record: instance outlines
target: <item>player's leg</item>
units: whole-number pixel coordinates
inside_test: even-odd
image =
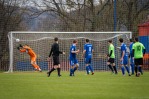
[[[128,64],[128,57],[124,57],[123,62],[124,65],[129,76],[131,76],[130,73],[130,72],[129,68],[127,64]]]
[[[36,61],[36,57],[31,57],[31,64],[34,68],[36,70],[41,71],[40,67],[37,65]]]
[[[87,63],[86,65],[86,72],[88,76],[89,74],[89,67]]]
[[[134,59],[135,67],[135,71],[136,75],[135,73],[136,77],[138,72],[139,60],[138,59]]]
[[[89,67],[88,60],[89,59],[85,58],[86,70],[87,74],[89,74]]]
[[[109,67],[112,72],[113,74],[114,72],[114,71],[111,65],[111,58],[109,58],[107,62],[107,66]]]
[[[70,59],[70,76],[73,76],[74,72],[74,60],[72,59]]]
[[[60,64],[58,64],[57,70],[59,78],[61,75],[60,71],[61,72]]]
[[[36,66],[38,71],[42,72],[42,71],[39,66],[38,66],[36,61],[35,60],[35,64]]]
[[[113,68],[115,72],[115,74],[118,74],[117,69],[115,63],[112,63]]]
[[[130,71],[128,65],[124,65],[129,76],[131,76]]]
[[[74,72],[78,69],[79,65],[79,64],[77,59],[74,60],[75,67],[74,68]]]
[[[57,69],[57,64],[58,66],[57,62],[56,58],[57,59],[54,55],[53,57],[53,67],[48,73],[47,71],[47,76],[50,77],[51,73],[55,70]]]
[[[124,57],[123,61],[124,67],[125,67],[127,72],[129,76],[131,76],[130,73],[130,71],[128,65],[128,57]]]
[[[56,56],[55,59],[55,64],[58,65],[54,68],[57,68],[57,72],[59,77],[61,76],[60,72],[61,70],[60,65],[59,56]]]
[[[41,70],[37,64],[35,63],[37,62],[31,61],[31,65],[33,66],[35,70],[41,71]]]
[[[93,76],[94,72],[93,67],[91,65],[91,58],[88,59],[89,67],[90,71],[91,70]]]
[[[143,63],[143,58],[140,58],[139,60],[139,64],[138,68],[139,72],[143,75],[142,67]]]
[[[110,61],[109,59],[111,66],[112,64],[112,66],[114,70],[116,75],[118,73],[117,70],[114,60],[114,58],[110,58]]]
[[[79,66],[79,64],[77,63],[75,63],[73,70],[73,77],[75,72],[78,68]]]
[[[125,71],[124,62],[124,58],[120,63],[121,65],[121,69],[123,77],[125,75]]]
[[[130,58],[130,63],[132,75],[134,74],[134,60],[131,56]]]
[[[143,74],[142,65],[139,65],[138,69],[141,74],[142,76]]]

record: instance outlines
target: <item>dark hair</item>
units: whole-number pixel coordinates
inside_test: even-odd
[[[58,41],[58,38],[56,37],[55,36],[54,41]]]
[[[89,42],[89,39],[86,39],[86,42]]]
[[[132,38],[131,40],[130,38],[130,42],[133,42]]]
[[[135,37],[135,41],[139,42],[137,41],[139,41],[138,37]]]
[[[108,40],[109,43],[112,43],[112,40]]]
[[[122,43],[123,42],[123,38],[121,38],[118,40]]]
[[[77,43],[77,40],[73,40],[73,43]]]

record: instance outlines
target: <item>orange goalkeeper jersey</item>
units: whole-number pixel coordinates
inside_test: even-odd
[[[21,52],[27,52],[30,56],[31,57],[36,57],[36,55],[34,51],[28,46],[23,46],[22,50],[21,48],[20,51]]]

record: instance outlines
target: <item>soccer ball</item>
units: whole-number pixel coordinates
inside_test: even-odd
[[[19,42],[20,40],[21,39],[16,39],[16,42]]]
[[[139,71],[137,74],[137,77],[140,77],[141,73]]]

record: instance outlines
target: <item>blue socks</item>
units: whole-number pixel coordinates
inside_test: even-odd
[[[86,66],[86,71],[88,75],[89,73],[89,66]]]
[[[70,76],[74,76],[74,73],[77,69],[77,67],[73,68],[75,69],[71,68],[70,71]]]
[[[128,66],[125,66],[126,69],[129,75],[130,72]]]
[[[122,73],[124,76],[125,74],[125,70],[124,66],[121,67]]]
[[[88,75],[89,73],[89,69],[93,74],[93,69],[91,65],[87,65],[89,66],[86,66],[86,71]]]
[[[131,64],[131,69],[133,75],[134,73],[134,64]]]
[[[89,69],[90,69],[92,73],[93,71],[93,69],[91,65],[89,65]]]
[[[70,70],[70,75],[71,77],[74,73],[74,69],[72,67]]]

